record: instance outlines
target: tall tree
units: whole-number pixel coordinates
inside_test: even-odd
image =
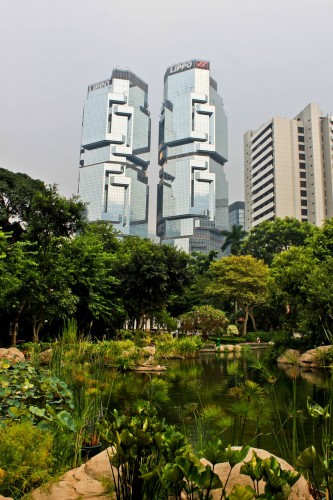
[[[13,239],[18,239],[24,231],[24,224],[29,218],[32,200],[37,192],[45,192],[46,188],[42,181],[33,179],[27,175],[22,173],[14,173],[0,167],[0,226],[5,233],[11,230]]]
[[[251,229],[241,248],[241,253],[251,255],[256,258],[263,260],[266,264],[271,265],[274,256],[286,250],[292,246],[305,246],[307,239],[318,229],[306,222],[301,222],[295,218],[288,218],[282,219],[278,218],[273,221],[265,221]]]
[[[230,231],[226,230],[221,231],[221,233],[225,238],[221,248],[224,253],[230,246],[230,253],[233,255],[239,255],[241,247],[242,242],[248,233],[244,229],[243,231],[243,226],[233,225]]]
[[[268,266],[261,261],[249,255],[247,256],[229,256],[211,264],[210,268],[211,276],[211,281],[206,289],[206,293],[219,296],[225,300],[232,300],[237,303],[244,310],[243,336],[246,334],[247,328],[248,317],[251,316],[254,328],[256,328],[253,311],[256,306],[264,304],[267,299],[268,291]]]
[[[155,311],[161,311],[172,293],[179,293],[187,282],[189,274],[188,263],[190,256],[168,245],[158,245],[149,240],[136,237],[128,237],[123,240],[121,249],[117,274],[121,283],[121,293],[129,318],[135,320],[138,327],[143,327],[145,320],[152,317]]]

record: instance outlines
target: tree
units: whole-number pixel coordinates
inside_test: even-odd
[[[322,227],[315,230],[311,236],[307,241],[308,245],[313,249],[314,255],[321,260],[323,260],[329,256],[333,256],[333,219],[329,219],[331,220],[326,220]]]
[[[291,328],[298,328],[301,317],[307,301],[307,296],[306,289],[308,278],[318,261],[314,256],[313,250],[308,247],[292,247],[287,250],[282,252],[274,257],[270,271],[270,276],[273,281],[270,284],[271,295],[274,299],[274,303],[279,303],[283,309],[285,321],[290,324]]]
[[[179,317],[183,329],[187,331],[196,332],[201,329],[202,335],[205,338],[212,334],[220,334],[225,331],[228,324],[228,321],[224,312],[206,304],[202,306],[195,306],[188,312]]]
[[[25,238],[36,242],[45,248],[52,237],[70,237],[84,228],[86,223],[85,216],[85,204],[79,200],[78,196],[73,196],[68,199],[58,194],[56,185],[48,187],[45,191],[40,191],[36,192],[31,202],[29,216],[26,221],[26,233]]]
[[[187,254],[168,245],[158,245],[149,240],[136,237],[128,237],[123,240],[119,254],[117,276],[121,283],[120,291],[124,305],[130,319],[135,320],[138,327],[142,328],[146,320],[153,317],[155,312],[162,310],[172,294],[181,292],[189,280],[189,271],[188,266],[189,258]]]
[[[318,229],[306,222],[301,222],[296,219],[287,217],[283,219],[278,218],[273,221],[265,221],[251,229],[241,248],[241,253],[251,255],[256,258],[263,260],[266,264],[271,265],[274,257],[276,255],[292,246],[304,246],[308,238]]]
[[[221,248],[223,252],[227,250],[230,246],[230,251],[232,255],[239,255],[241,247],[242,242],[245,237],[247,233],[242,226],[233,225],[230,231],[226,230],[221,231],[221,233],[225,238]]]
[[[125,314],[120,297],[121,293],[120,281],[117,277],[120,261],[117,251],[119,244],[116,233],[111,225],[102,223],[88,224],[75,238],[71,239],[67,249],[67,259],[73,263],[71,286],[72,293],[77,297],[76,314],[78,324],[90,330],[94,322],[102,323],[105,330],[115,326],[120,319],[125,319]]]
[[[24,224],[29,218],[31,205],[33,198],[37,192],[43,192],[47,189],[42,181],[33,179],[27,175],[22,173],[14,173],[0,167],[0,226],[4,232],[12,231],[12,237],[17,240],[24,231]]]
[[[206,290],[206,294],[219,296],[225,300],[232,300],[237,303],[244,311],[243,335],[245,335],[247,330],[247,325],[249,314],[253,322],[254,329],[256,329],[253,313],[254,308],[267,300],[268,288],[268,266],[261,261],[249,255],[247,256],[231,256],[223,258],[217,262],[213,262],[210,267],[211,281]]]

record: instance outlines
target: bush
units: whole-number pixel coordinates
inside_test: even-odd
[[[227,335],[232,336],[237,336],[239,335],[239,331],[236,325],[228,325],[227,330]]]
[[[52,443],[52,437],[50,433],[40,429],[27,422],[21,424],[16,423],[10,426],[0,428],[0,493],[5,496],[8,495],[18,498],[30,490],[51,479],[50,473],[53,465],[53,458],[51,453]]]

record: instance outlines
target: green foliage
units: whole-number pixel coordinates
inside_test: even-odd
[[[116,274],[120,281],[121,285],[119,289],[127,313],[131,320],[136,320],[139,328],[143,327],[146,318],[151,318],[164,308],[166,301],[171,294],[180,293],[189,279],[188,263],[189,259],[188,255],[168,245],[158,245],[149,240],[136,237],[129,237],[123,241],[120,248]]]
[[[287,217],[284,219],[277,218],[273,221],[265,221],[251,229],[242,246],[241,253],[251,255],[257,259],[263,260],[266,264],[271,265],[274,257],[281,252],[286,250],[292,246],[304,246],[308,238],[316,232],[316,228],[308,222],[301,222],[296,219]]]
[[[255,307],[266,302],[268,293],[268,266],[261,261],[248,255],[246,256],[231,256],[212,263],[210,267],[211,281],[206,289],[206,293],[210,295],[217,295],[226,300],[232,301],[240,306],[245,312],[245,316],[243,325],[243,336],[246,332],[248,317],[250,314],[253,318],[253,311]]]
[[[0,494],[6,496],[13,496],[18,499],[25,493],[45,482],[51,479],[50,474],[53,466],[52,447],[52,438],[51,434],[34,426],[28,422],[23,423],[14,423],[10,426],[0,427]]]
[[[233,336],[237,336],[239,335],[239,331],[236,325],[228,325],[227,330],[227,335]]]
[[[233,255],[239,255],[240,253],[242,241],[243,241],[247,234],[247,232],[243,230],[243,226],[233,225],[230,231],[226,230],[220,232],[225,238],[224,242],[221,248],[223,252],[230,247],[230,253]]]
[[[14,173],[0,167],[0,226],[4,232],[11,232],[13,240],[18,240],[24,231],[24,225],[29,219],[32,201],[37,192],[45,192],[46,188],[43,182],[39,180],[35,180],[31,178],[26,174],[20,173]]]
[[[188,312],[180,316],[179,319],[181,323],[181,328],[187,332],[197,332],[198,330],[202,332],[203,337],[214,334],[223,334],[227,327],[228,321],[224,312],[207,305],[195,306]]]

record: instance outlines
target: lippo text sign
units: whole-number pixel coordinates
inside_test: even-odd
[[[100,89],[101,88],[107,87],[111,85],[111,80],[105,80],[89,86],[88,88],[88,92],[89,92]]]
[[[209,62],[207,61],[195,60],[192,60],[177,64],[168,68],[165,77],[178,73],[192,69],[196,68],[200,69],[209,70]]]

